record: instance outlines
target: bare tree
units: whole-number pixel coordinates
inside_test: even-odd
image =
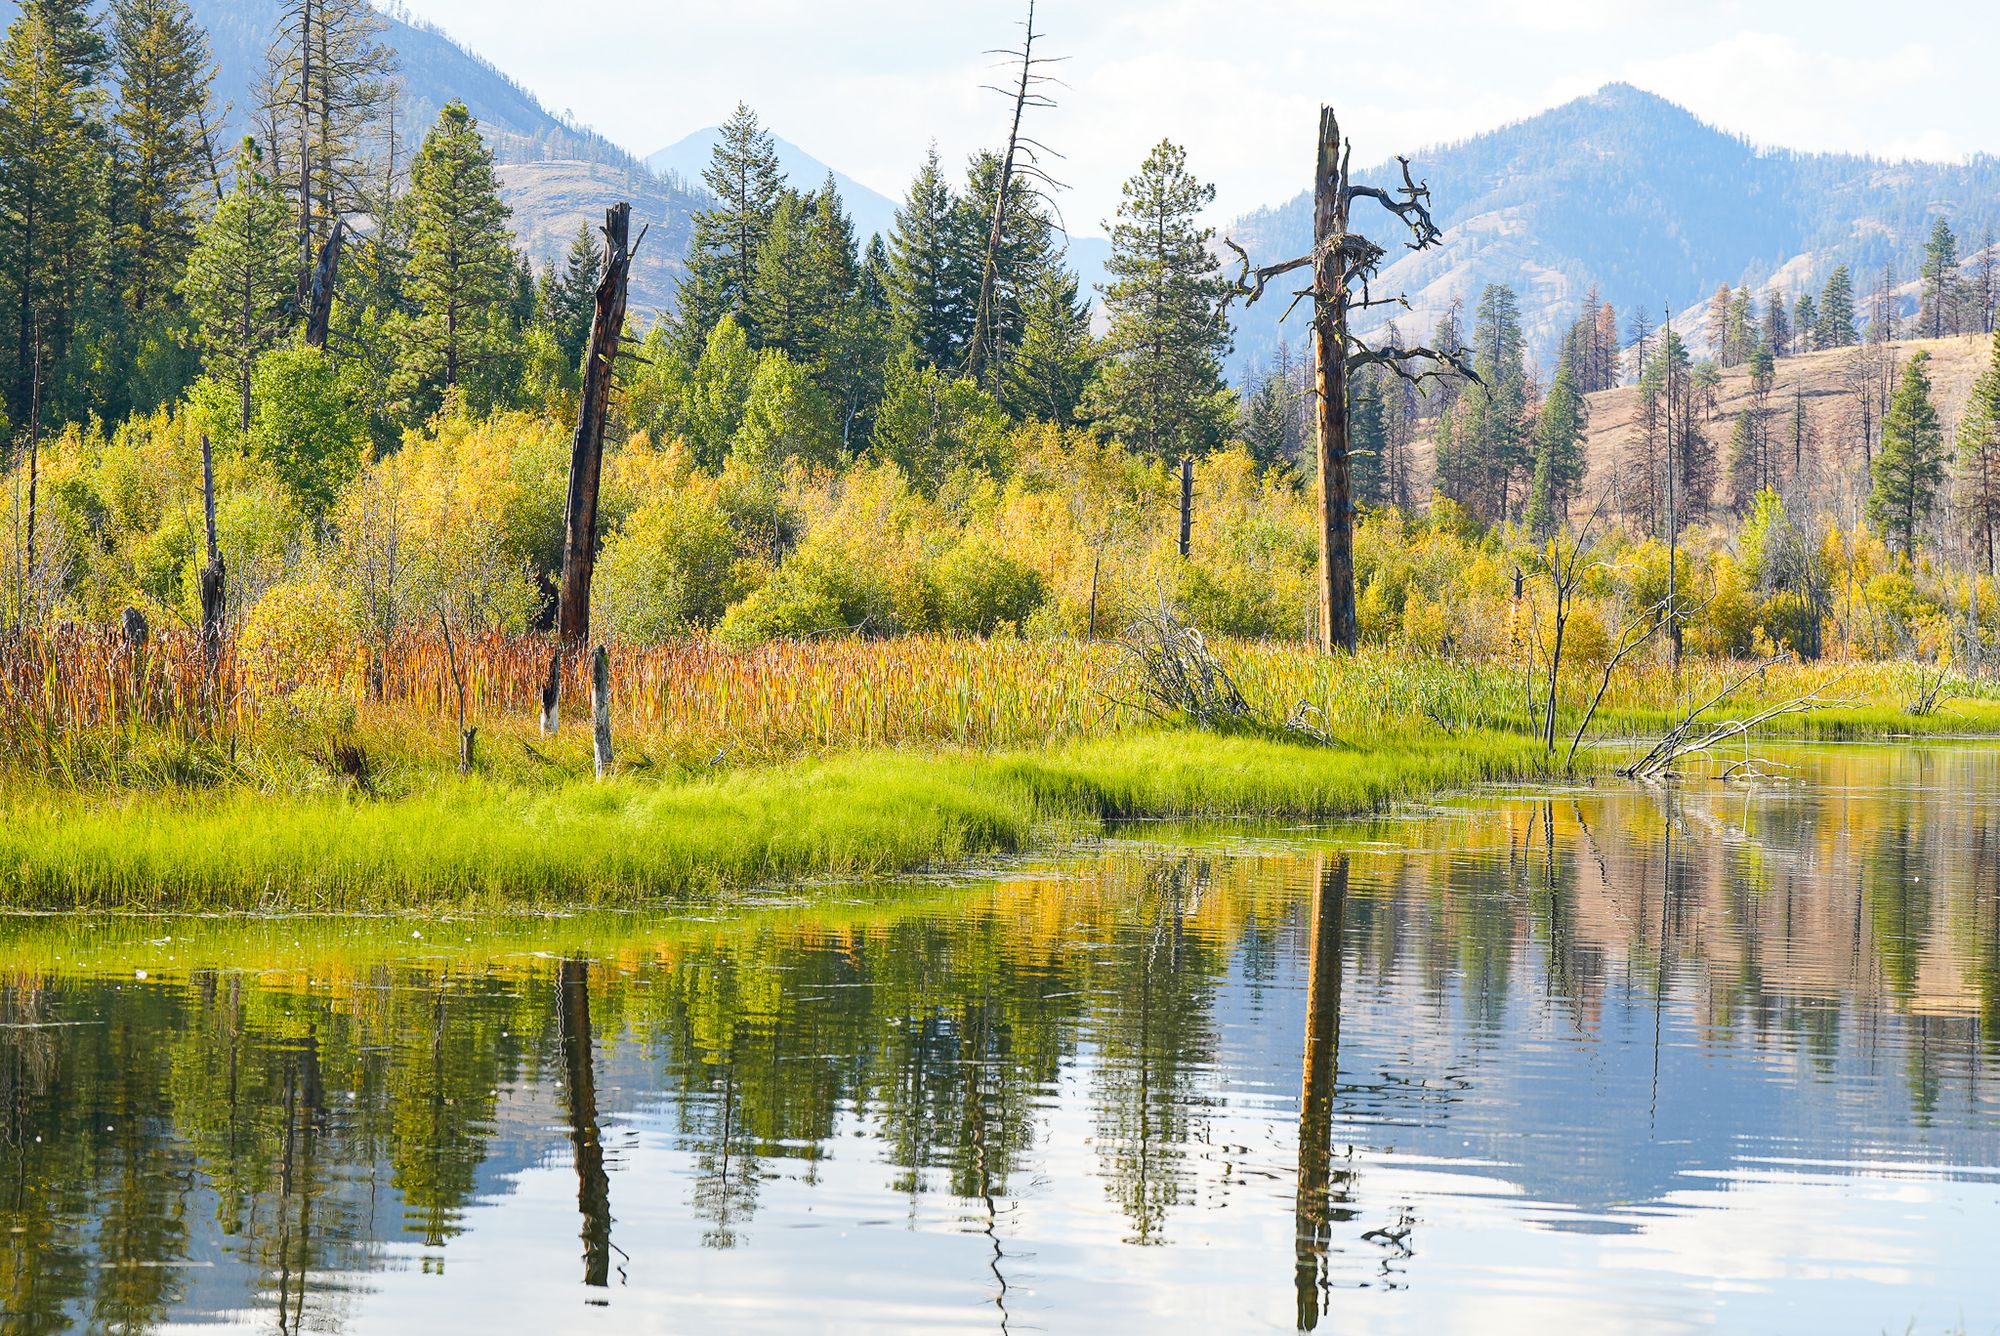
[[[1474,380],[1478,379],[1458,349],[1420,346],[1371,348],[1351,333],[1351,313],[1382,305],[1410,306],[1402,295],[1376,298],[1369,289],[1388,252],[1348,226],[1355,200],[1371,199],[1406,225],[1409,250],[1424,251],[1443,239],[1429,212],[1429,185],[1413,179],[1407,158],[1400,158],[1403,182],[1392,190],[1351,182],[1351,142],[1342,139],[1333,109],[1321,108],[1314,195],[1314,248],[1308,255],[1254,270],[1243,248],[1227,240],[1241,261],[1241,272],[1224,302],[1239,296],[1254,305],[1273,278],[1310,266],[1313,286],[1298,292],[1293,303],[1311,297],[1314,309],[1315,365],[1315,416],[1319,479],[1320,567],[1319,571],[1320,645],[1323,652],[1354,651],[1358,640],[1352,548],[1353,513],[1348,378],[1357,369],[1374,364],[1417,384],[1452,371]]]
[[[1000,370],[997,343],[998,268],[1009,206],[1017,178],[1030,184],[1031,192],[1046,199],[1049,192],[1063,187],[1041,166],[1041,154],[1059,158],[1060,154],[1021,132],[1024,115],[1028,109],[1051,109],[1057,104],[1042,90],[1058,81],[1039,70],[1064,58],[1035,56],[1035,43],[1046,34],[1035,31],[1035,0],[1030,0],[1022,44],[1018,49],[997,49],[987,52],[1018,62],[1018,76],[1013,88],[986,87],[1009,98],[1012,110],[1006,148],[1000,158],[1000,175],[984,253],[973,335],[968,351],[967,371],[975,382],[990,371],[997,385]]]

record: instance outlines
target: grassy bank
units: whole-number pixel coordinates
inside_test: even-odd
[[[1548,760],[1528,738],[1492,732],[1381,744],[1364,752],[1180,731],[1135,731],[1039,750],[990,753],[872,752],[740,770],[712,778],[567,781],[538,789],[476,778],[444,780],[409,797],[383,801],[342,794],[271,795],[237,788],[92,797],[53,790],[16,798],[0,819],[0,883],[8,904],[27,908],[330,909],[432,904],[629,903],[784,879],[877,874],[931,868],[1097,830],[1104,820],[1127,817],[1340,816],[1491,779],[1528,778],[1547,772]]]

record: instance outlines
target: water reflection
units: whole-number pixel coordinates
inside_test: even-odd
[[[2000,1105],[1992,1075],[2000,997],[2000,750],[1805,752],[1801,783],[1497,799],[1331,834],[1147,835],[980,888],[926,888],[717,915],[412,925],[407,921],[15,920],[0,930],[0,1321],[7,1332],[150,1329],[174,1320],[278,1332],[567,1325],[579,1305],[609,1305],[612,1328],[1459,1330],[1585,1322],[1610,1330],[1944,1330],[2000,1310],[1982,1241],[2000,1220]]]

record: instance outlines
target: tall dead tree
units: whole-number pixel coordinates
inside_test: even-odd
[[[1359,368],[1376,364],[1415,384],[1452,373],[1478,380],[1459,348],[1370,347],[1352,333],[1351,314],[1381,305],[1410,306],[1402,294],[1376,298],[1369,289],[1388,252],[1350,227],[1351,206],[1359,199],[1373,200],[1408,229],[1407,249],[1421,252],[1443,241],[1429,211],[1430,188],[1412,177],[1408,160],[1399,156],[1403,184],[1390,189],[1351,182],[1351,142],[1342,140],[1333,109],[1321,108],[1314,193],[1314,246],[1310,254],[1254,270],[1246,252],[1232,241],[1225,241],[1241,260],[1241,273],[1224,301],[1242,297],[1247,307],[1261,298],[1270,280],[1299,269],[1312,268],[1313,284],[1297,293],[1293,301],[1312,300],[1315,350],[1314,388],[1319,487],[1319,639],[1322,652],[1354,651],[1358,640],[1352,542],[1353,512],[1348,380]]]
[[[573,440],[566,505],[566,527],[556,621],[559,642],[543,694],[544,730],[553,731],[563,658],[580,652],[588,636],[590,595],[596,551],[598,497],[605,429],[617,358],[624,333],[630,267],[637,247],[630,237],[630,204],[621,202],[609,208],[603,228],[605,246],[595,298],[593,323],[586,357],[578,425]]]
[[[999,268],[1009,207],[1017,178],[1030,182],[1035,195],[1063,188],[1041,165],[1040,155],[1061,156],[1043,144],[1022,134],[1022,120],[1027,109],[1051,109],[1057,104],[1040,90],[1057,81],[1038,70],[1063,58],[1036,57],[1035,42],[1044,35],[1035,30],[1035,0],[1030,0],[1022,45],[1017,49],[997,49],[987,52],[1018,62],[1018,76],[1013,88],[985,87],[1010,99],[1012,111],[1006,147],[999,161],[1000,175],[983,258],[973,334],[968,351],[967,372],[976,383],[989,373],[996,384],[999,378],[998,337]]]

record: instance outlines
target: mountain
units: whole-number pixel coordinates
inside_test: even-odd
[[[1628,85],[1613,83],[1586,97],[1462,142],[1412,153],[1412,172],[1429,182],[1445,245],[1422,255],[1406,252],[1372,203],[1357,203],[1355,222],[1400,258],[1384,270],[1375,293],[1406,292],[1413,310],[1395,313],[1406,337],[1425,337],[1455,298],[1463,300],[1468,324],[1481,291],[1489,283],[1510,283],[1518,293],[1531,348],[1545,365],[1592,284],[1626,318],[1643,306],[1656,327],[1668,305],[1683,319],[1721,283],[1797,292],[1817,289],[1835,265],[1849,264],[1861,294],[1887,261],[1912,274],[1935,215],[1950,217],[1964,250],[1974,249],[1985,226],[2000,226],[2000,160],[1984,154],[1967,163],[1891,162],[1861,156],[1764,149],[1704,123],[1677,105]],[[1224,230],[1263,264],[1310,250],[1311,194],[1303,192],[1286,203],[1252,213]],[[1310,338],[1303,310],[1279,327],[1283,303],[1267,296],[1266,305],[1238,315],[1238,359],[1244,367],[1270,354],[1280,336],[1300,346]],[[1357,180],[1384,186],[1401,184],[1394,161],[1356,174]]]
[[[835,169],[786,139],[773,136],[780,169],[792,187],[802,190],[816,189],[831,174],[855,226],[857,239],[865,247],[869,237],[880,233],[887,240],[898,207],[896,202]],[[654,172],[696,191],[703,190],[702,178],[722,133],[718,126],[696,131],[645,158],[645,165]]]
[[[412,20],[399,10],[383,10],[384,41],[396,51],[401,92],[395,118],[398,157],[405,163],[443,106],[456,98],[467,103],[501,164],[502,195],[513,210],[517,241],[537,264],[560,260],[580,223],[601,224],[605,207],[622,199],[632,202],[635,222],[652,228],[633,269],[631,301],[635,316],[671,310],[691,226],[690,215],[703,201],[679,184],[658,178],[633,156],[596,132],[570,124],[547,111],[531,93],[436,29]],[[249,131],[256,90],[280,11],[279,0],[188,0],[195,18],[207,29],[218,70],[214,91],[218,108],[227,110],[227,139]],[[0,26],[12,23],[19,13],[18,0],[0,0]]]

